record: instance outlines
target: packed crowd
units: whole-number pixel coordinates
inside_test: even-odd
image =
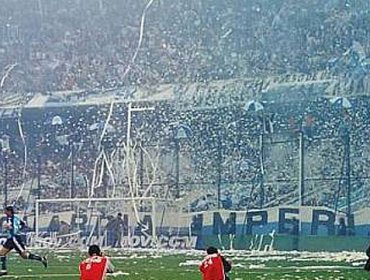
[[[3,87],[10,92],[41,92],[78,89],[113,88],[123,85],[134,84],[188,83],[188,82],[277,75],[289,73],[315,74],[321,71],[327,71],[339,76],[350,77],[353,90],[363,91],[369,84],[369,5],[367,0],[356,1],[332,0],[324,2],[318,0],[310,1],[247,1],[243,0],[233,1],[208,0],[199,2],[195,0],[188,1],[168,0],[154,1],[146,13],[142,44],[135,62],[131,62],[139,41],[142,15],[147,2],[143,0],[112,1],[100,0],[84,0],[65,2],[55,0],[45,1],[12,1],[2,0],[0,15],[0,68],[3,73],[14,66]]]
[[[326,205],[332,207],[345,207],[340,204],[346,197],[346,153],[349,152],[351,163],[351,183],[355,201],[366,200],[367,185],[370,168],[370,151],[366,140],[370,135],[369,111],[370,99],[366,97],[357,97],[349,100],[351,107],[345,109],[341,103],[336,104],[325,98],[289,104],[265,103],[262,110],[235,106],[218,108],[192,109],[178,111],[172,102],[159,102],[152,104],[154,111],[146,111],[133,115],[131,130],[132,145],[136,147],[130,160],[139,187],[135,195],[154,195],[163,198],[187,199],[188,203],[184,208],[191,211],[212,209],[220,205],[227,209],[243,209],[297,203],[299,194],[300,140],[302,135],[304,150],[306,195],[304,199],[305,205]],[[1,120],[2,150],[2,186],[6,178],[9,190],[19,189],[23,183],[31,187],[33,194],[44,198],[97,197],[130,195],[130,180],[123,168],[126,158],[127,104],[116,104],[109,119],[110,106],[75,107],[44,110],[24,110],[19,127],[17,118]],[[23,134],[28,153],[26,172],[23,172],[24,160],[24,144],[21,134]],[[4,157],[7,157],[7,176],[4,175]],[[346,136],[349,135],[350,150],[346,149]],[[144,191],[153,184],[149,193]],[[218,201],[218,188],[222,192]],[[99,157],[103,153],[106,157]]]

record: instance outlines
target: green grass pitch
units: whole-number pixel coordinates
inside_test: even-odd
[[[235,252],[228,252],[227,257],[232,260],[234,268],[230,276],[232,280],[301,280],[351,280],[370,279],[370,275],[362,269],[362,262],[354,263],[346,261],[329,261],[319,258],[303,258],[299,255],[295,256],[281,254],[277,256],[261,256],[255,257]],[[201,252],[159,252],[151,251],[143,252],[123,250],[109,253],[118,273],[108,278],[111,279],[152,280],[200,280],[201,276],[196,263],[203,258]],[[49,250],[49,269],[44,269],[40,263],[23,260],[15,254],[11,254],[8,261],[9,267],[9,275],[1,278],[6,279],[23,279],[78,280],[78,265],[84,256],[79,252],[66,252],[56,253]]]

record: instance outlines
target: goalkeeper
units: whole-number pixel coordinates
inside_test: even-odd
[[[25,246],[21,238],[20,233],[25,224],[19,217],[15,215],[13,206],[7,206],[4,211],[5,215],[6,215],[6,219],[3,225],[5,231],[7,235],[7,239],[4,245],[0,246],[0,257],[1,267],[0,276],[7,275],[7,261],[6,257],[9,252],[14,249],[22,258],[31,260],[35,260],[40,262],[47,268],[48,263],[46,258],[33,254],[26,250]]]

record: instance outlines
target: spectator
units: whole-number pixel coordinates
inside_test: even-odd
[[[60,231],[61,223],[60,225],[59,217],[58,215],[54,215],[51,220],[48,228],[48,232],[59,233]]]
[[[342,216],[339,220],[339,223],[337,233],[338,236],[346,236],[347,234],[347,227],[345,221],[345,220]]]
[[[300,236],[299,222],[294,216],[292,219],[292,228],[290,233],[292,237],[292,250],[297,251],[299,250],[299,242]]]
[[[118,213],[116,218],[113,219],[110,226],[112,230],[113,236],[112,247],[115,248],[121,248],[122,246],[122,238],[126,228],[127,231],[127,227],[122,217],[122,213]]]

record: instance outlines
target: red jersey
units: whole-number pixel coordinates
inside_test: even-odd
[[[213,255],[208,255],[203,261],[200,266],[200,271],[202,272],[203,276],[203,280],[225,280],[225,276],[222,258],[219,254],[211,254]]]
[[[93,256],[81,262],[79,267],[80,273],[80,280],[104,280],[108,269],[109,261],[106,257],[97,256]]]

